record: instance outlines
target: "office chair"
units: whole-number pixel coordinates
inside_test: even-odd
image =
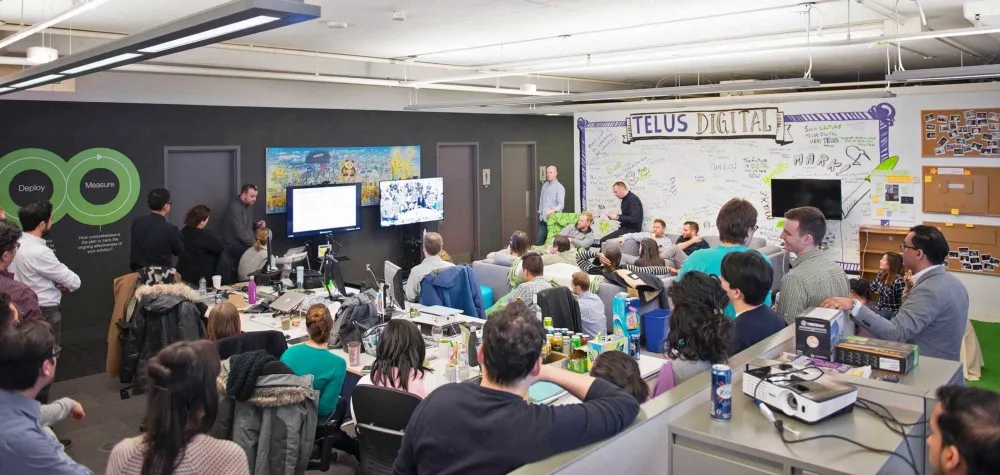
[[[333,451],[335,443],[347,437],[340,428],[345,416],[347,408],[347,399],[341,396],[332,414],[324,420],[318,421],[312,454],[307,466],[307,470],[316,470],[324,472],[328,471],[332,462],[338,458]]]
[[[367,385],[358,385],[354,391],[353,400],[361,473],[368,475],[392,474],[395,459],[401,447],[404,430],[413,412],[422,399],[417,396],[401,390]]]

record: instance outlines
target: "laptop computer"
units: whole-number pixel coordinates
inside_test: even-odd
[[[286,292],[268,306],[273,310],[279,312],[290,312],[300,305],[307,297],[306,294],[299,292]]]

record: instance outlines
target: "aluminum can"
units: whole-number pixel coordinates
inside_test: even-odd
[[[711,376],[710,397],[712,401],[711,413],[711,417],[716,420],[729,421],[732,416],[732,371],[729,366],[720,364],[712,365],[711,372]]]

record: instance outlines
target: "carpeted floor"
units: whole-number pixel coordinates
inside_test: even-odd
[[[68,380],[60,380],[53,385],[51,396],[53,400],[62,397],[69,397],[81,403],[87,415],[86,419],[80,422],[64,421],[53,428],[60,439],[71,439],[74,444],[66,451],[75,460],[93,470],[95,474],[101,474],[105,472],[109,452],[117,442],[125,438],[138,435],[138,428],[144,414],[146,398],[141,396],[124,400],[119,399],[119,381],[108,378],[101,369],[102,373]],[[340,453],[338,459],[327,472],[306,472],[345,475],[354,474],[355,460],[349,455]],[[63,363],[67,360],[64,353],[59,363],[57,373],[63,370]],[[93,371],[85,364],[79,364],[83,370]]]
[[[1000,323],[991,323],[972,320],[972,323],[979,341],[984,360],[984,364],[980,381],[968,381],[967,384],[971,386],[989,389],[995,392],[1000,392]]]

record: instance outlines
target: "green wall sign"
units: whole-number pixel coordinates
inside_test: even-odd
[[[127,216],[138,200],[140,189],[140,179],[137,169],[129,158],[116,150],[104,148],[91,148],[78,153],[68,161],[47,150],[34,148],[13,151],[0,158],[0,203],[6,211],[8,220],[17,222],[17,211],[21,205],[40,200],[49,199],[53,204],[53,223],[67,215],[81,223],[97,226],[111,224]]]

